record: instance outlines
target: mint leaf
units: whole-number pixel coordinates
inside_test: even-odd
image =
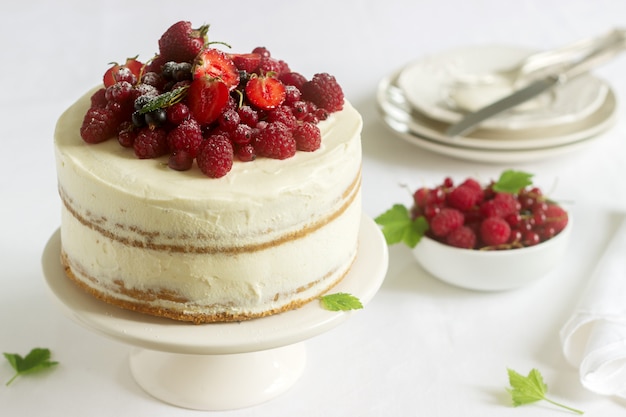
[[[139,114],[145,114],[151,112],[160,108],[168,107],[181,101],[185,96],[189,87],[187,86],[182,86],[170,91],[156,96],[151,99],[144,105],[139,109]]]
[[[506,170],[502,172],[497,182],[493,186],[493,190],[497,192],[502,192],[514,194],[519,192],[523,188],[532,184],[532,179],[533,174],[527,173],[522,171]]]
[[[544,381],[542,376],[537,369],[532,369],[526,377],[508,368],[507,370],[511,387],[506,390],[511,394],[513,405],[518,406],[544,400],[552,404],[563,408],[578,414],[583,414],[583,411],[572,408],[549,399],[545,396],[548,388]]]
[[[6,383],[7,386],[11,384],[18,376],[36,372],[53,367],[59,363],[57,362],[50,361],[51,353],[49,349],[38,348],[34,348],[24,357],[15,353],[2,353],[12,367],[16,372],[14,376]]]
[[[347,293],[336,293],[334,294],[325,295],[320,298],[321,305],[326,309],[332,311],[343,311],[360,309],[364,308],[361,302],[357,297]]]
[[[375,222],[382,226],[382,231],[388,245],[390,245],[402,242],[413,249],[419,242],[429,227],[426,219],[422,216],[418,217],[413,221],[407,208],[400,204],[396,204],[384,213],[375,218]]]

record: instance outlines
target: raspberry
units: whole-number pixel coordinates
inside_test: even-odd
[[[81,126],[80,131],[81,136],[86,143],[98,143],[106,140],[114,136],[117,132],[117,120],[112,111],[107,108],[96,108],[90,107],[86,113]]]
[[[472,249],[475,247],[477,239],[474,230],[467,226],[462,226],[452,231],[447,235],[445,240],[447,244],[455,247],[467,249]]]
[[[273,109],[268,112],[267,117],[268,122],[281,122],[286,125],[290,129],[294,129],[297,124],[297,120],[293,113],[292,109],[284,104]]]
[[[121,146],[129,148],[133,146],[137,133],[132,123],[127,121],[123,121],[120,125],[118,133],[118,141]]]
[[[91,107],[93,107],[102,108],[106,106],[107,102],[106,95],[105,97],[106,92],[106,88],[101,88],[95,92],[90,98],[91,102]]]
[[[199,124],[193,119],[187,119],[167,133],[167,140],[169,147],[172,151],[184,151],[190,154],[193,159],[195,157],[203,140],[201,128]]]
[[[463,225],[464,221],[464,216],[462,212],[456,209],[446,207],[441,209],[441,211],[432,218],[430,222],[430,229],[434,235],[441,238],[447,236],[452,231]]]
[[[276,59],[269,57],[262,57],[259,65],[258,70],[261,74],[274,73],[278,75],[284,73],[289,72],[289,68],[284,61],[280,61]]]
[[[276,122],[272,123],[269,123],[265,129],[261,130],[256,138],[254,145],[258,155],[276,159],[285,159],[293,156],[296,152],[296,142],[291,131],[281,122]]]
[[[415,191],[413,196],[414,202],[418,207],[423,208],[430,205],[443,203],[447,200],[445,194],[442,189],[438,187],[431,189],[426,187],[422,187]]]
[[[227,174],[232,169],[234,152],[230,141],[225,135],[212,135],[207,138],[201,146],[196,159],[199,168],[204,174],[212,178],[220,178]]]
[[[467,178],[466,180],[462,182],[459,186],[466,186],[473,190],[476,193],[477,197],[477,203],[480,203],[484,198],[484,192],[482,187],[479,182],[474,179],[470,178]]]
[[[490,217],[494,216],[499,217],[505,217],[519,210],[519,205],[514,195],[507,193],[496,193],[493,199],[488,200],[482,203],[480,207],[481,214],[485,217]]]
[[[456,208],[462,211],[467,211],[473,207],[477,203],[478,197],[476,191],[469,186],[460,185],[447,194],[447,202],[450,207]]]
[[[296,146],[297,150],[309,152],[315,151],[320,148],[321,142],[321,134],[320,130],[318,126],[309,122],[305,122],[298,125],[293,131],[293,135],[296,142]]]
[[[511,233],[511,229],[508,223],[502,217],[488,217],[480,224],[480,236],[485,245],[490,246],[495,246],[504,244],[508,242]]]
[[[301,89],[303,98],[313,102],[319,107],[330,112],[338,111],[343,108],[344,94],[340,86],[337,82],[334,76],[324,73],[319,74],[315,74],[312,79],[304,84]]]
[[[136,156],[140,159],[145,159],[156,158],[164,155],[168,153],[169,149],[167,141],[167,134],[165,130],[161,129],[142,128],[138,133],[133,145],[133,148]]]
[[[518,202],[515,195],[508,193],[496,193],[493,200],[497,201],[500,207],[503,212],[502,217],[519,211],[521,207]]]
[[[283,84],[296,87],[299,90],[301,90],[303,85],[308,81],[302,74],[295,72],[287,72],[279,75],[279,78]]]

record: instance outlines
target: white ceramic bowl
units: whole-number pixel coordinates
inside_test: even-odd
[[[450,284],[467,289],[486,291],[498,291],[514,289],[528,284],[541,278],[550,272],[561,260],[567,246],[572,227],[572,218],[570,214],[567,226],[555,237],[537,245],[524,248],[495,251],[486,251],[463,249],[457,248],[440,243],[427,237],[423,238],[413,250],[414,256],[424,269],[439,279]]]

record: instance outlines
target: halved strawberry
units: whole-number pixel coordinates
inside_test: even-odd
[[[239,83],[239,71],[229,55],[219,50],[212,48],[208,48],[199,53],[194,64],[193,71],[193,75],[194,79],[207,78],[217,78],[221,80],[225,83],[229,90],[236,88]]]
[[[216,120],[227,105],[229,100],[229,88],[222,80],[205,76],[193,80],[190,85],[187,94],[187,105],[193,118],[201,125],[206,125]]]
[[[262,56],[257,53],[245,53],[241,54],[231,53],[229,55],[238,69],[243,70],[249,73],[254,73],[258,69],[261,62]]]
[[[114,84],[118,81],[131,81],[123,78],[127,76],[128,70],[135,78],[135,83],[139,78],[140,74],[144,64],[136,59],[136,57],[132,58],[127,58],[124,64],[113,63],[113,64],[105,73],[103,77],[103,82],[106,88]],[[135,84],[132,81],[131,84]]]
[[[282,104],[286,97],[285,87],[282,82],[275,78],[267,76],[252,76],[245,87],[246,96],[249,102],[257,108],[267,110],[275,108]]]

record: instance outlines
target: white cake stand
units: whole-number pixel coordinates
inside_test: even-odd
[[[306,361],[305,340],[329,330],[342,323],[357,311],[333,312],[323,309],[318,302],[313,301],[299,309],[264,318],[241,322],[196,325],[158,318],[121,309],[102,302],[83,292],[66,277],[60,261],[61,240],[58,229],[51,237],[43,251],[42,262],[46,282],[65,313],[78,323],[89,329],[119,341],[133,345],[129,359],[131,372],[137,382],[145,391],[158,399],[179,407],[201,410],[228,410],[256,405],[274,398],[286,391],[295,384],[304,371]],[[358,297],[364,305],[371,300],[384,280],[388,264],[388,251],[382,234],[374,221],[364,215],[361,224],[357,259],[350,272],[331,292],[346,292]]]

